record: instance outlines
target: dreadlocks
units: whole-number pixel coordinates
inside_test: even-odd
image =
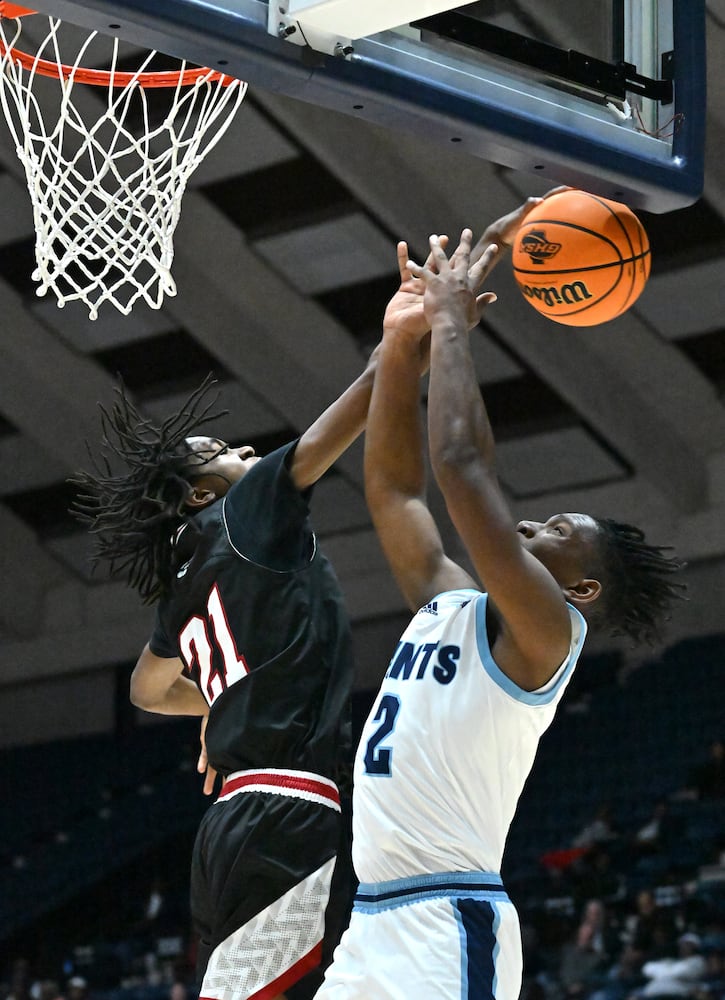
[[[670,581],[670,576],[683,568],[684,563],[665,554],[669,549],[647,544],[642,531],[636,527],[605,518],[595,519],[599,529],[599,554],[602,562],[603,590],[593,617],[598,617],[613,635],[626,635],[637,644],[644,642],[652,645],[658,639],[661,626],[669,617],[668,613],[675,599],[684,599],[685,584]]]
[[[116,389],[117,399],[109,410],[101,406],[102,454],[97,460],[89,451],[91,470],[81,472],[70,481],[80,489],[70,511],[80,520],[89,525],[94,539],[93,566],[102,561],[109,561],[111,576],[125,576],[129,585],[138,591],[145,603],[153,603],[167,590],[172,576],[174,536],[181,525],[193,522],[185,509],[185,502],[191,492],[188,466],[195,456],[185,440],[194,429],[224,414],[210,412],[218,400],[218,393],[210,402],[205,399],[214,380],[210,374],[191,394],[179,410],[158,426],[142,416],[128,398],[122,385]],[[127,469],[115,476],[109,460],[111,456],[121,459]]]

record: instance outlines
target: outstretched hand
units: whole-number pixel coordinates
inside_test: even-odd
[[[413,274],[409,267],[409,252],[407,243],[402,241],[397,244],[397,255],[400,278],[400,286],[389,302],[384,315],[383,326],[385,330],[392,330],[420,341],[430,329],[430,325],[425,317],[423,302],[425,287]],[[439,236],[440,245],[445,248],[448,242],[448,236]],[[431,254],[426,261],[426,266],[433,266],[433,259]]]
[[[471,251],[471,263],[475,263],[483,254],[491,243],[495,243],[502,249],[511,249],[517,232],[528,214],[548,197],[569,189],[566,185],[556,187],[550,190],[542,197],[530,197],[514,210],[504,215],[489,225]]]
[[[496,301],[496,295],[491,292],[479,293],[480,287],[493,266],[499,252],[497,244],[488,245],[478,259],[472,262],[472,233],[470,229],[464,229],[458,246],[449,259],[438,236],[430,236],[431,255],[425,265],[421,266],[412,261],[406,261],[406,268],[424,287],[423,303],[426,319],[429,325],[443,313],[447,313],[453,322],[458,323],[466,329],[470,329],[478,323],[486,306]]]

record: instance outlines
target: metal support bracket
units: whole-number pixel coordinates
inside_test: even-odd
[[[412,26],[446,40],[514,61],[607,96],[623,98],[630,92],[666,105],[673,101],[673,87],[672,76],[657,80],[638,73],[636,66],[622,60],[611,63],[574,50],[566,50],[484,22],[456,10],[413,21]]]

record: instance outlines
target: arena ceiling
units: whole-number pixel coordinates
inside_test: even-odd
[[[25,182],[6,127],[0,122],[0,465],[5,471],[0,490],[4,569],[0,583],[0,726],[4,742],[89,731],[111,725],[117,669],[133,662],[148,633],[151,615],[122,584],[90,572],[88,537],[67,512],[71,491],[66,478],[86,462],[85,443],[99,440],[98,402],[111,400],[118,373],[146,414],[160,416],[174,408],[209,371],[215,371],[227,415],[214,430],[221,436],[265,450],[299,433],[359,372],[379,336],[383,309],[396,284],[395,241],[406,237],[415,255],[424,255],[428,233],[481,227],[551,182],[500,168],[453,150],[252,89],[229,132],[195,175],[184,199],[173,270],[178,292],[158,312],[140,306],[127,318],[109,308],[93,323],[83,308],[36,297],[32,280],[34,228]],[[718,631],[725,548],[725,120],[725,0],[708,0],[708,92],[705,190],[697,205],[662,216],[643,215],[653,247],[653,277],[634,308],[608,326],[582,332],[556,326],[539,317],[516,291],[506,263],[490,282],[500,297],[473,338],[477,367],[497,437],[501,479],[517,516],[540,517],[561,510],[585,510],[642,524],[653,542],[672,543],[690,565],[691,598],[671,629],[672,638]],[[361,447],[356,445],[318,488],[313,505],[318,534],[341,579],[355,627],[361,687],[376,683],[406,610],[385,566],[363,501]],[[451,555],[462,557],[433,490]]]

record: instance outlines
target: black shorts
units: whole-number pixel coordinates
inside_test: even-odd
[[[233,774],[226,780],[218,800],[208,809],[200,825],[193,852],[191,879],[191,907],[195,928],[199,936],[198,971],[202,997],[211,1000],[244,1000],[276,996],[327,962],[346,922],[355,886],[349,857],[349,827],[342,815],[335,788],[334,799],[287,789],[261,791],[254,783],[235,790]]]

